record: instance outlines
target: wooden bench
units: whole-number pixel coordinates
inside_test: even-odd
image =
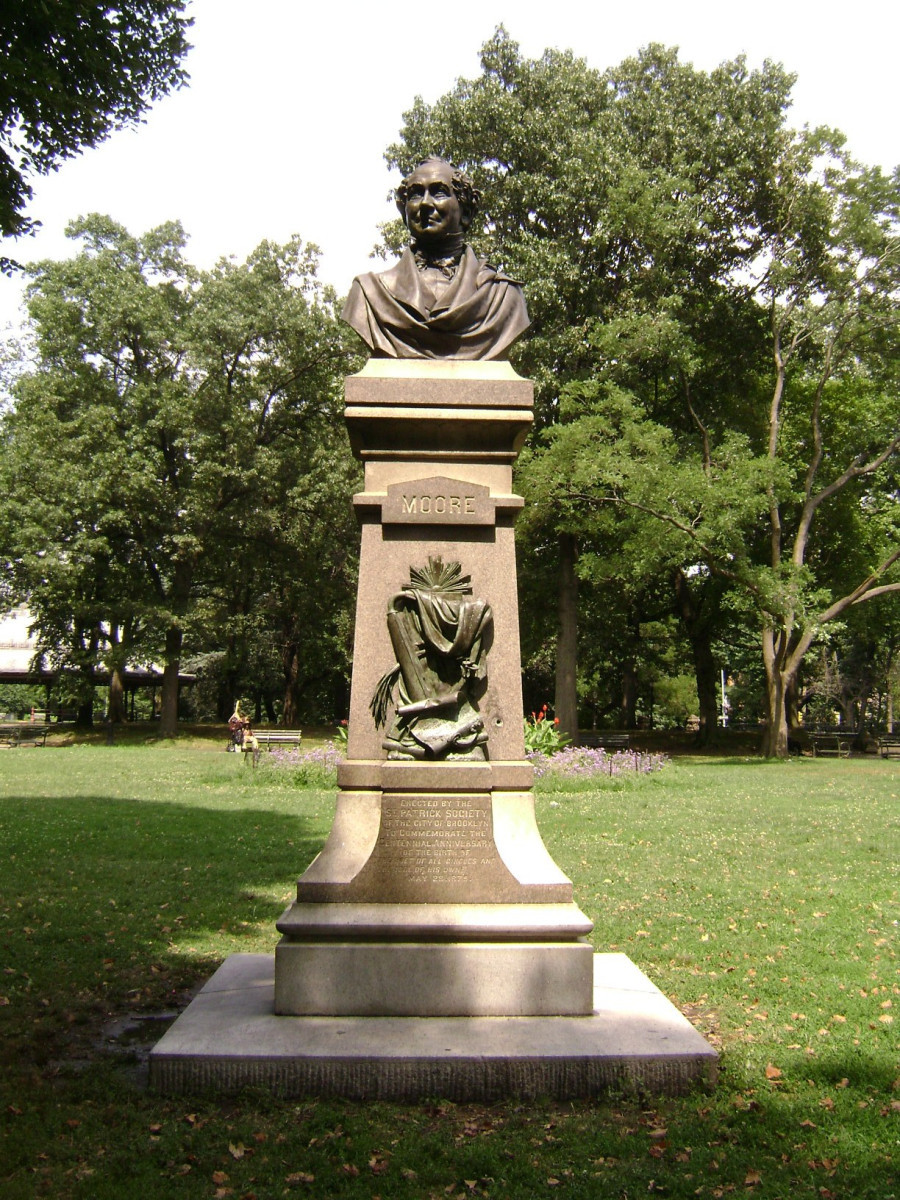
[[[253,730],[260,747],[265,746],[270,750],[275,746],[288,746],[299,747],[301,743],[302,731],[298,730]]]
[[[832,755],[849,759],[854,739],[856,735],[852,733],[810,733],[809,740],[812,750],[813,757]]]
[[[900,735],[890,734],[892,735],[882,735],[878,740],[878,750],[881,757],[886,758],[900,757]]]
[[[45,746],[49,730],[47,725],[28,721],[7,725],[0,726],[0,741],[11,747],[15,747],[26,744]]]
[[[616,752],[630,749],[630,735],[624,732],[596,730],[587,732],[580,732],[576,741],[576,745],[592,748],[602,748],[606,750]]]

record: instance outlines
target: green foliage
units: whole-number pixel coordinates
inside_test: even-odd
[[[90,0],[56,0],[51,4],[9,0],[0,28],[4,68],[0,89],[0,234],[21,235],[36,225],[23,211],[33,192],[28,178],[55,170],[60,162],[103,140],[112,130],[138,122],[152,102],[185,83],[187,75],[181,63],[189,48],[186,37],[193,20],[184,15],[185,0],[121,0],[113,4]]]
[[[322,659],[330,656],[338,675],[346,664],[342,615],[353,581],[350,497],[355,470],[340,423],[340,379],[352,361],[337,325],[334,294],[315,279],[317,251],[296,238],[282,247],[263,242],[242,265],[225,260],[209,271],[198,271],[183,258],[184,232],[173,222],[136,238],[109,218],[93,215],[69,227],[82,246],[75,258],[33,266],[29,300],[37,351],[35,364],[15,381],[14,407],[4,415],[0,474],[10,506],[0,548],[10,565],[9,589],[30,604],[44,648],[58,663],[88,672],[98,660],[114,666],[154,658],[176,666],[183,652],[224,651],[229,658],[233,704],[244,665],[258,653],[260,626],[269,634],[268,662],[295,705],[304,670],[292,664],[311,645],[322,648],[318,661],[310,652],[306,678],[324,678]],[[163,725],[169,733],[175,725],[172,679],[164,686]],[[306,609],[295,601],[301,589],[307,593]]]
[[[675,51],[654,44],[602,74],[571,54],[553,50],[529,61],[502,27],[482,48],[481,71],[430,106],[417,99],[387,159],[403,169],[428,152],[441,152],[471,170],[486,199],[478,246],[525,282],[533,324],[515,358],[519,370],[536,380],[538,421],[516,479],[531,506],[528,535],[553,555],[559,533],[577,539],[579,604],[591,605],[592,561],[606,560],[607,575],[636,606],[664,579],[685,579],[698,566],[744,597],[743,610],[763,644],[772,753],[786,753],[786,697],[820,629],[856,603],[898,587],[896,471],[900,441],[897,378],[900,283],[900,177],[855,163],[830,129],[792,131],[785,122],[793,79],[774,63],[750,72],[741,58],[705,73],[679,61]],[[709,695],[714,641],[728,633],[722,619],[702,618],[683,588],[673,603],[693,649],[700,695]],[[523,559],[523,586],[543,598],[546,580]],[[581,620],[583,655],[596,630]]]
[[[654,728],[685,728],[690,717],[697,715],[699,704],[695,677],[690,675],[678,675],[659,678],[654,685]]]

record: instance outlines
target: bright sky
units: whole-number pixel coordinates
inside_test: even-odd
[[[264,237],[282,242],[295,232],[323,250],[320,276],[343,292],[354,275],[371,268],[368,260],[381,221],[395,214],[386,197],[394,183],[382,158],[417,93],[433,102],[459,78],[478,75],[478,50],[501,22],[530,58],[550,46],[572,50],[600,70],[617,63],[651,41],[679,46],[682,59],[706,70],[743,52],[752,68],[771,58],[795,73],[793,124],[830,124],[843,130],[855,157],[890,168],[900,162],[900,127],[896,97],[896,53],[900,38],[900,5],[894,0],[858,0],[830,11],[807,0],[757,0],[753,5],[703,1],[581,0],[547,4],[464,0],[432,6],[352,1],[315,3],[301,0],[193,0],[189,87],[159,102],[137,130],[122,131],[37,183],[29,213],[44,223],[39,236],[3,245],[9,255],[27,261],[72,253],[63,232],[68,220],[90,211],[106,212],[137,234],[170,219],[180,219],[190,237],[188,256],[201,267],[230,254],[242,260]],[[17,325],[22,281],[0,280],[0,328]]]

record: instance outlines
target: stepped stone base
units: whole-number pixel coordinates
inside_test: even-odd
[[[592,1009],[592,949],[587,942],[538,943],[408,943],[326,942],[294,943],[284,940],[276,948],[275,1012],[282,1015],[379,1016],[488,1016],[589,1015]]]
[[[281,1096],[311,1095],[401,1101],[438,1097],[459,1101],[492,1101],[512,1096],[589,1097],[611,1089],[629,1089],[674,1096],[697,1084],[713,1085],[717,1071],[717,1053],[625,954],[594,955],[594,1012],[591,1016],[409,1017],[276,1016],[274,1009],[274,957],[241,953],[228,958],[150,1053],[150,1085],[163,1094],[237,1091],[246,1086],[264,1087]]]

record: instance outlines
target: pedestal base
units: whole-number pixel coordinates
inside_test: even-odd
[[[536,943],[433,943],[311,942],[305,944],[283,940],[276,949],[275,1012],[281,1015],[300,1015],[433,1017],[587,1015],[592,1011],[592,950],[588,942]]]
[[[594,1012],[591,1016],[497,1017],[293,1017],[274,1014],[274,964],[271,955],[230,956],[156,1046],[150,1056],[150,1084],[161,1093],[173,1095],[202,1091],[233,1092],[252,1085],[286,1097],[309,1095],[411,1102],[427,1097],[489,1102],[512,1096],[589,1097],[614,1088],[669,1095],[681,1094],[695,1084],[714,1084],[717,1072],[717,1053],[625,954],[594,955]]]

